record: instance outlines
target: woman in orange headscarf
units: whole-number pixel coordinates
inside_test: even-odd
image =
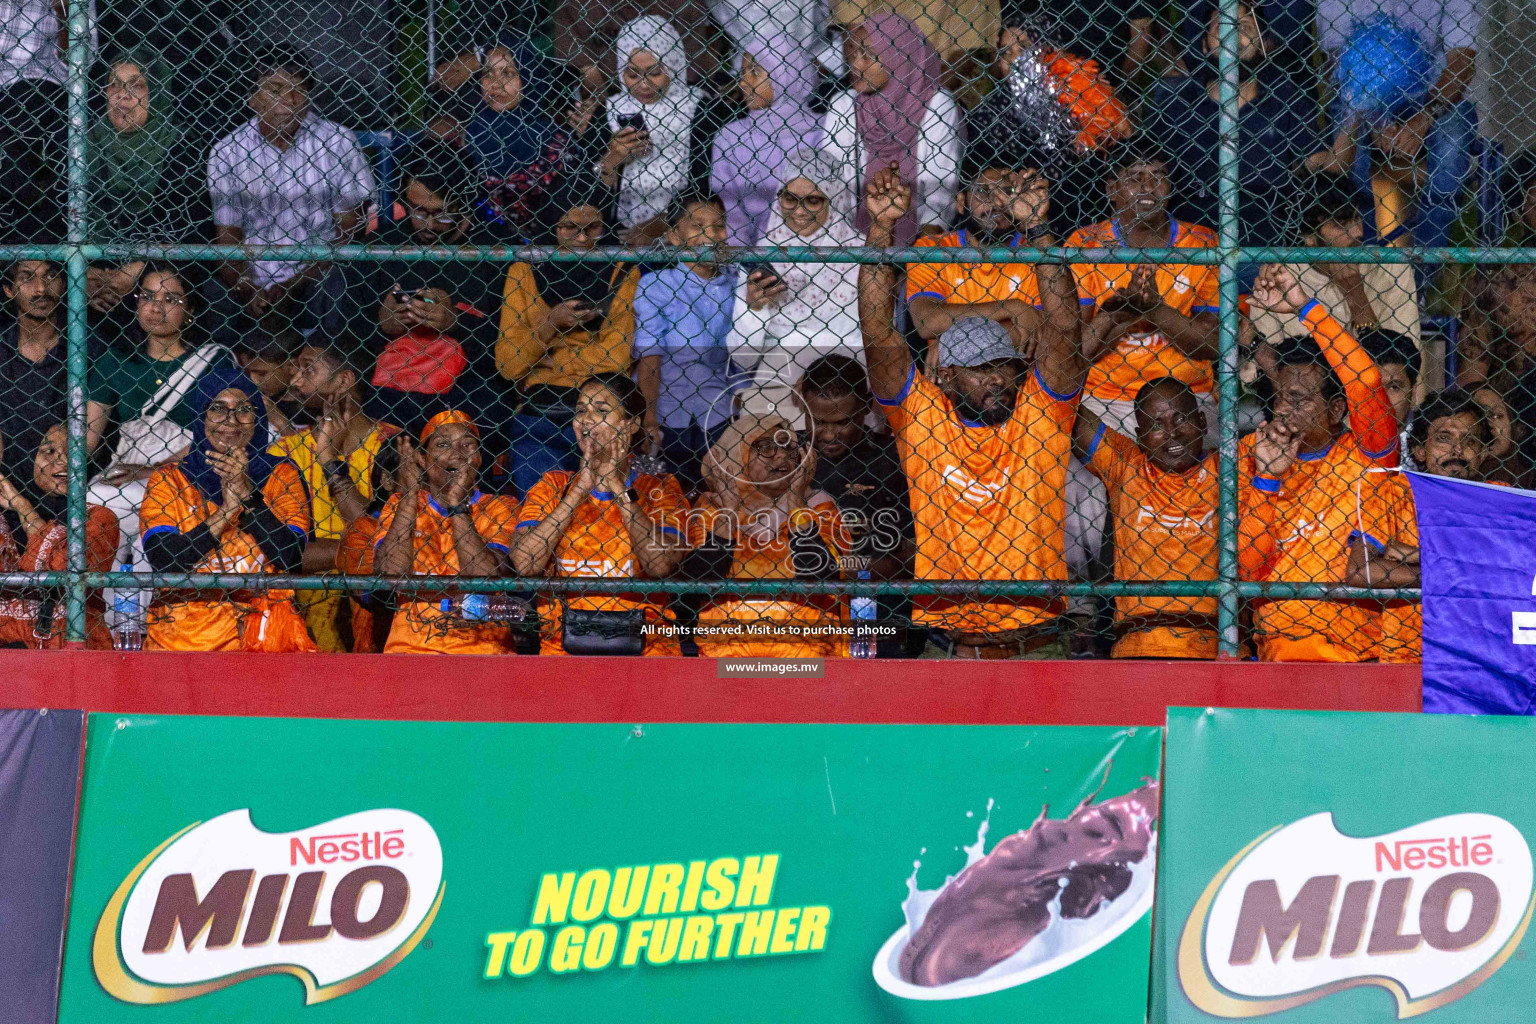
[[[378,573],[394,576],[415,575],[494,577],[506,575],[508,553],[518,516],[518,503],[510,497],[483,494],[476,486],[481,457],[479,428],[465,413],[453,409],[433,416],[422,430],[420,450],[403,434],[399,440],[399,490],[380,511],[375,562]],[[450,592],[403,595],[384,648],[385,653],[513,654],[511,630],[502,615],[507,603],[499,600],[484,618],[466,613]]]
[[[711,489],[697,503],[706,537],[689,562],[694,578],[815,581],[840,579],[840,555],[850,545],[835,503],[829,495],[810,486],[815,470],[815,451],[780,415],[743,413],[726,430],[704,461],[703,474]],[[847,654],[841,601],[834,595],[714,595],[700,613],[697,642],[703,657],[821,657]],[[753,635],[748,627],[768,631]]]
[[[45,433],[34,462],[32,479],[19,488],[0,474],[0,572],[60,572],[67,567],[66,511],[68,482],[66,430],[61,423]],[[0,644],[40,648],[60,648],[65,640],[65,604],[59,590],[39,597],[36,592],[0,592]],[[110,571],[120,532],[115,514],[103,506],[92,504],[86,508],[86,569],[93,572]],[[97,650],[113,647],[104,622],[101,592],[93,591],[86,605],[86,646]],[[39,614],[47,617],[39,629]]]

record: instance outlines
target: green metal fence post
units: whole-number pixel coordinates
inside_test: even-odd
[[[86,160],[87,76],[90,25],[87,18],[88,0],[68,0],[68,27],[67,242],[67,419],[68,441],[67,562],[69,583],[67,590],[67,641],[82,642],[86,639],[85,534],[85,502],[87,481],[86,422],[86,258],[82,247],[86,240]]]
[[[1237,576],[1238,562],[1237,437],[1238,371],[1238,166],[1239,13],[1238,0],[1220,0],[1218,41],[1219,97],[1219,249],[1222,257],[1219,267],[1219,356],[1217,368],[1219,443],[1218,575],[1221,582],[1218,601],[1219,656],[1229,658],[1237,656],[1240,601]]]

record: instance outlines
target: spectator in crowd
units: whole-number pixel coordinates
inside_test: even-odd
[[[1496,389],[1488,387],[1480,387],[1471,393],[1474,401],[1484,410],[1489,439],[1482,470],[1484,479],[1488,482],[1508,485],[1528,490],[1536,487],[1536,475],[1521,447],[1529,435],[1529,428],[1513,417],[1508,404]]]
[[[1091,362],[1082,404],[1118,434],[1136,436],[1135,395],[1146,381],[1169,375],[1192,386],[1210,429],[1216,422],[1211,363],[1217,347],[1218,276],[1216,267],[1187,264],[1100,264],[1073,266],[1083,311],[1088,318],[1083,333],[1083,355]],[[1121,147],[1106,186],[1113,218],[1078,230],[1067,241],[1068,246],[1206,248],[1217,244],[1211,229],[1182,221],[1168,213],[1171,184],[1163,157],[1144,141]],[[1101,551],[1108,500],[1104,482],[1074,460],[1068,483],[1068,561],[1075,575],[1085,577]]]
[[[385,505],[398,489],[400,448],[398,443],[383,446],[374,458],[370,480],[372,495],[363,515],[350,524],[338,547],[336,570],[344,574],[362,576],[375,574],[376,543],[379,538],[379,518]],[[395,594],[390,590],[349,592],[351,648],[352,653],[381,653],[387,642],[397,604]]]
[[[217,244],[344,244],[356,239],[365,227],[365,207],[373,197],[375,179],[352,131],[310,112],[311,71],[299,59],[273,51],[258,61],[249,106],[256,116],[213,145],[207,170]],[[210,309],[215,318],[214,330],[227,337],[243,313],[259,323],[269,312],[305,331],[321,328],[335,334],[345,329],[347,313],[346,272],[324,259],[301,262],[228,260],[217,272],[224,288],[215,287]]]
[[[536,230],[537,219],[564,175],[581,163],[580,146],[572,131],[555,124],[546,114],[552,74],[547,61],[525,40],[513,49],[499,43],[487,52],[480,75],[481,97],[477,110],[465,129],[467,147],[482,178],[481,212],[508,240],[523,240]]]
[[[66,536],[68,478],[67,431],[62,423],[47,429],[37,450],[29,476],[20,487],[0,473],[0,572],[60,572],[67,568],[68,543]],[[64,647],[66,607],[59,590],[0,593],[0,647],[59,648]],[[119,543],[118,521],[110,510],[96,503],[86,504],[85,540],[86,571],[110,572]],[[105,623],[103,598],[98,590],[87,597],[85,646],[89,649],[111,649],[112,641]]]
[[[1191,385],[1172,377],[1158,377],[1142,385],[1134,398],[1135,440],[1111,428],[1087,408],[1079,408],[1074,429],[1074,454],[1108,489],[1114,543],[1115,577],[1118,581],[1215,580],[1218,572],[1217,517],[1219,475],[1216,452],[1206,453],[1207,418]],[[1217,650],[1217,601],[1213,598],[1149,597],[1131,596],[1116,598],[1114,658],[1215,658]]]
[[[649,245],[666,234],[665,212],[676,195],[702,187],[707,178],[711,129],[702,123],[712,110],[701,87],[687,85],[683,42],[674,26],[661,17],[649,16],[630,21],[619,33],[615,56],[622,90],[607,103],[607,122],[613,137],[600,168],[605,184],[617,190],[616,218],[624,243],[637,246]]]
[[[627,25],[644,16],[662,17],[679,31],[685,48],[689,81],[702,85],[723,68],[731,47],[710,17],[706,0],[622,0],[595,6],[582,0],[561,0],[554,9],[553,44],[554,54],[583,72],[585,87],[601,92],[609,83],[610,67],[606,62],[615,40]]]
[[[1029,349],[1033,335],[1041,321],[1039,288],[1032,264],[952,263],[921,263],[908,265],[906,291],[912,323],[923,338],[934,340],[963,318],[984,317],[1004,325],[1021,353]],[[957,198],[962,225],[956,232],[918,240],[918,247],[1033,247],[1054,244],[1048,225],[1052,190],[1037,157],[1021,155],[1016,166],[997,159],[988,161]]]
[[[575,470],[578,452],[571,424],[579,384],[595,373],[629,373],[636,339],[636,294],[641,278],[638,266],[622,263],[514,263],[506,274],[500,319],[500,334],[495,346],[496,369],[503,378],[517,385],[516,410],[511,423],[511,472],[518,494],[525,494],[551,469]],[[553,226],[553,243],[564,252],[589,252],[605,242],[604,211],[579,192],[567,195],[558,205],[562,208]]]
[[[1352,263],[1323,262],[1287,267],[1308,293],[1315,296],[1357,335],[1376,328],[1408,336],[1416,349],[1421,338],[1421,319],[1412,265],[1378,262]],[[1366,220],[1361,208],[1371,206],[1371,197],[1348,180],[1318,174],[1307,182],[1306,190],[1312,194],[1302,217],[1302,244],[1316,247],[1357,248],[1366,243]],[[1251,320],[1258,337],[1275,345],[1285,338],[1305,337],[1310,332],[1297,318],[1279,318],[1263,310],[1253,310]],[[1385,219],[1389,207],[1383,205],[1377,209],[1374,223],[1392,233],[1392,225]],[[1407,235],[1397,234],[1391,245],[1408,245]],[[1371,244],[1383,244],[1373,236]]]
[[[862,360],[863,350],[851,340],[857,335],[857,264],[793,263],[782,269],[760,263],[747,265],[738,280],[733,319],[727,341],[732,363],[738,370],[754,372],[756,385],[785,395],[807,367],[828,354],[841,352]],[[792,155],[785,163],[775,205],[770,214],[763,244],[839,248],[863,245],[863,235],[852,225],[853,198],[836,165],[820,152],[805,150]]]
[[[852,26],[862,23],[880,11],[889,10],[914,23],[949,66],[955,66],[965,57],[965,51],[981,50],[991,45],[999,27],[999,3],[995,0],[976,0],[972,2],[957,0],[830,0],[830,21],[846,35]]]
[[[901,456],[895,439],[887,432],[871,430],[867,421],[873,406],[867,375],[860,362],[843,354],[826,355],[808,366],[796,389],[809,421],[809,432],[816,456],[812,487],[831,496],[841,513],[846,551],[854,568],[844,573],[850,578],[882,580],[911,579],[915,544],[912,508]],[[877,599],[880,620],[910,619],[910,599],[884,596]],[[900,657],[906,649],[899,641],[877,640],[879,657]]]
[[[1509,156],[1500,185],[1503,203],[1502,215],[1507,223],[1500,244],[1507,246],[1528,246],[1536,236],[1536,150],[1528,149]]]
[[[741,55],[739,86],[748,110],[747,116],[723,127],[715,136],[710,187],[724,200],[729,240],[732,245],[756,245],[765,230],[783,167],[790,155],[806,147],[819,148],[824,135],[819,118],[807,105],[817,80],[810,56],[785,37],[748,40]]]
[[[291,461],[299,470],[311,499],[312,529],[303,553],[303,570],[308,573],[326,573],[335,566],[342,537],[348,525],[364,515],[372,496],[373,463],[398,432],[394,427],[375,421],[363,408],[358,390],[363,376],[357,365],[359,355],[356,344],[349,338],[328,339],[313,337],[297,357],[290,387],[313,417],[313,425],[279,440],[268,453]],[[311,634],[322,651],[342,651],[337,618],[342,606],[340,594],[316,591],[301,596]]]
[[[814,582],[838,579],[849,541],[833,498],[813,485],[816,462],[814,451],[788,421],[775,413],[763,415],[745,411],[727,429],[705,459],[702,471],[710,489],[695,502],[702,537],[690,556],[690,576],[706,581],[779,579]],[[836,636],[800,637],[793,630],[842,623],[841,601],[836,595],[772,594],[732,594],[725,582],[700,609],[697,641],[701,657],[825,657],[847,654],[847,643]],[[749,633],[753,625],[771,630],[767,636]]]
[[[5,273],[3,291],[15,309],[15,320],[0,333],[0,472],[12,479],[28,479],[35,454],[50,424],[64,421],[67,412],[66,347],[60,324],[64,286],[63,271],[59,264],[38,260],[18,260]],[[96,450],[109,423],[110,406],[88,399],[86,439],[88,455]]]
[[[1053,26],[1052,35],[1064,50],[1092,61],[1120,87],[1144,77],[1158,51],[1156,24],[1158,5],[1138,0],[1118,4],[1112,0],[1040,0],[1033,15],[1038,21]]]
[[[961,110],[950,93],[941,87],[945,66],[938,53],[912,21],[885,10],[850,28],[844,43],[851,87],[833,96],[823,126],[824,154],[853,184],[856,193],[873,174],[896,162],[904,180],[916,182],[916,208],[897,228],[896,244],[909,246],[918,233],[941,236],[949,223],[958,185],[961,150]],[[869,220],[860,206],[856,222],[860,230],[867,230]]]
[[[265,442],[270,444],[294,432],[302,423],[303,409],[293,396],[290,385],[297,357],[304,344],[304,337],[290,328],[280,328],[270,331],[258,327],[243,337],[234,347],[236,361],[242,372],[257,385],[268,420]]]
[[[1351,174],[1362,188],[1371,186],[1373,150],[1379,151],[1390,168],[1411,169],[1422,156],[1426,163],[1424,184],[1416,200],[1412,232],[1419,245],[1438,247],[1449,245],[1451,227],[1458,216],[1463,187],[1471,168],[1471,150],[1476,131],[1476,108],[1468,92],[1475,75],[1481,12],[1474,0],[1320,0],[1318,7],[1318,39],[1335,67],[1351,36],[1360,27],[1385,16],[1416,35],[1433,62],[1438,76],[1426,94],[1409,109],[1385,110],[1388,119],[1374,126],[1344,113],[1342,97],[1335,111],[1336,132],[1332,146],[1308,158],[1312,168]],[[1396,69],[1372,68],[1373,75],[1391,79]]]
[[[659,446],[667,469],[690,491],[698,486],[698,464],[731,419],[731,364],[726,341],[731,325],[737,285],[736,271],[723,269],[716,259],[706,258],[641,276],[635,299],[635,339],[636,379],[647,402],[646,431]],[[669,243],[679,247],[719,247],[727,237],[725,205],[712,193],[680,196],[669,212]]]
[[[709,9],[715,21],[738,48],[753,37],[784,36],[812,55],[820,67],[833,77],[841,77],[846,69],[840,49],[829,30],[829,12],[826,0],[710,0]]]
[[[998,38],[990,92],[966,115],[966,145],[960,171],[970,181],[993,160],[1008,162],[1007,152],[1023,146],[1045,157],[1040,170],[1057,182],[1054,222],[1064,228],[1063,235],[1080,225],[1103,219],[1107,214],[1100,184],[1105,174],[1105,155],[1132,132],[1131,116],[1106,76],[1105,65],[1066,51],[1059,41],[1065,31],[1045,17],[1007,13]]]
[[[1276,47],[1252,2],[1239,5],[1238,51],[1240,62],[1237,135],[1239,147],[1239,243],[1246,245],[1274,245],[1292,236],[1298,189],[1293,167],[1316,149],[1313,124],[1299,90],[1269,58]],[[1197,66],[1194,73],[1160,79],[1143,116],[1142,129],[1165,141],[1178,217],[1204,226],[1219,224],[1220,80],[1213,60]],[[1207,56],[1214,55],[1219,45],[1219,17],[1213,9],[1208,18],[1204,45]]]
[[[1063,499],[1073,420],[1086,367],[1080,351],[1079,324],[1071,277],[1065,268],[1043,263],[1035,267],[1043,306],[1032,367],[1021,360],[1009,332],[995,321],[979,317],[962,318],[940,336],[932,379],[917,370],[906,341],[893,327],[895,268],[865,264],[860,272],[860,315],[871,388],[893,429],[912,491],[917,543],[916,578],[924,580],[1065,580]],[[977,600],[949,597],[916,598],[914,621],[932,627],[930,646],[935,655],[989,659],[1063,654],[1057,623],[1061,603],[1034,597],[993,597]],[[868,191],[871,246],[889,246],[893,226],[911,207],[911,189],[889,170],[876,176]]]
[[[1420,560],[1417,516],[1411,487],[1404,477],[1394,474],[1376,483],[1381,495],[1373,507],[1377,519],[1352,536],[1345,582],[1349,586],[1387,589],[1420,587]],[[1427,474],[1471,481],[1483,481],[1492,439],[1484,407],[1462,393],[1432,395],[1415,413],[1411,433],[1411,453],[1415,464]],[[1381,638],[1379,660],[1386,663],[1416,663],[1422,660],[1422,616],[1419,602],[1393,600],[1386,603],[1380,617]]]
[[[391,576],[425,575],[487,578],[505,575],[518,512],[516,499],[482,493],[476,485],[482,461],[477,424],[459,410],[449,410],[432,417],[422,432],[420,450],[403,433],[399,438],[399,490],[380,511],[375,560],[378,573]],[[496,654],[513,652],[510,628],[501,623],[475,621],[452,613],[452,598],[435,591],[401,596],[401,608],[394,616],[384,653]]]
[[[1394,415],[1400,430],[1407,430],[1420,379],[1421,354],[1410,337],[1389,330],[1376,328],[1354,332],[1359,343],[1371,356],[1381,374],[1382,384],[1392,405]]]
[[[64,233],[65,149],[68,61],[68,29],[64,0],[11,0],[4,7],[4,27],[0,34],[0,128],[0,226],[0,242],[23,244],[62,239]],[[96,3],[86,0],[87,65],[97,50]]]
[[[214,342],[202,340],[192,328],[196,297],[179,271],[167,264],[145,263],[136,300],[136,325],[142,338],[131,350],[107,349],[92,360],[87,385],[88,400],[118,420],[118,440],[112,463],[90,483],[89,499],[114,511],[120,525],[120,547],[113,566],[131,566],[136,572],[150,569],[140,539],[139,513],[153,469],[176,462],[189,451],[196,414],[190,397],[203,374],[235,366],[230,351]]]
[[[194,419],[191,450],[177,463],[161,466],[150,475],[140,516],[143,546],[150,564],[156,572],[298,572],[310,526],[309,497],[295,464],[266,452],[267,421],[257,385],[237,369],[219,369],[202,376],[193,393]],[[145,649],[188,651],[268,650],[315,651],[288,591],[247,590],[234,592],[158,591],[150,612]]]
[[[168,243],[197,241],[207,237],[208,195],[201,183],[201,156],[194,141],[187,136],[174,112],[169,69],[156,54],[135,48],[109,64],[105,86],[106,114],[92,122],[85,140],[89,188],[88,233],[92,241],[124,243]],[[113,267],[92,267],[86,276],[91,307],[99,313],[110,313],[137,288],[146,261],[130,260]]]
[[[1467,303],[1458,340],[1457,384],[1466,390],[1489,385],[1503,397],[1514,419],[1528,430],[1536,420],[1536,264],[1506,264],[1475,273],[1469,283]]]
[[[685,518],[688,504],[675,478],[641,473],[633,462],[636,451],[645,441],[646,398],[631,378],[615,373],[595,374],[579,387],[574,425],[581,466],[575,473],[556,469],[545,475],[524,499],[510,560],[515,575],[645,580],[667,578],[676,570],[688,548]],[[541,600],[542,654],[678,655],[678,641],[646,631],[667,621],[664,604],[641,593],[573,594]]]
[[[1266,61],[1288,77],[1301,92],[1298,99],[1308,107],[1302,115],[1309,120],[1315,117],[1316,73],[1313,68],[1313,58],[1316,48],[1314,35],[1317,7],[1315,0],[1256,0],[1257,9],[1265,29]],[[1183,52],[1173,63],[1182,72],[1188,72],[1203,64],[1214,67],[1217,61],[1216,52],[1206,46],[1207,33],[1211,18],[1219,6],[1216,0],[1194,0],[1181,9],[1176,44]]]
[[[1311,330],[1314,345],[1298,340],[1281,348],[1270,421],[1239,443],[1244,561],[1251,577],[1282,582],[1333,583],[1345,578],[1351,533],[1371,514],[1372,469],[1399,464],[1398,426],[1380,373],[1364,348],[1319,302],[1309,297],[1288,268],[1273,264],[1260,271],[1250,301],[1281,315],[1298,314]],[[1379,633],[1369,608],[1340,601],[1270,600],[1258,602],[1254,614],[1261,661],[1361,662],[1373,658]]]
[[[365,389],[365,409],[376,419],[388,421],[416,436],[431,416],[448,408],[461,408],[479,417],[493,405],[486,380],[493,360],[504,270],[496,261],[438,261],[384,260],[372,266],[371,301],[381,349]],[[377,237],[382,245],[441,248],[494,244],[492,230],[474,217],[474,172],[451,146],[429,138],[414,146],[404,161],[393,219],[382,225]]]

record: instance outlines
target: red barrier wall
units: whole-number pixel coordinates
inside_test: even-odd
[[[126,713],[499,721],[881,722],[890,723],[1160,725],[1167,705],[1415,712],[1421,710],[1421,679],[1418,667],[1152,662],[1014,662],[828,661],[824,680],[717,679],[713,660],[335,655],[284,655],[2,651],[0,655],[0,707],[55,707]]]

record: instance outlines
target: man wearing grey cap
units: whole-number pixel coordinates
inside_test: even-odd
[[[894,431],[911,491],[917,543],[916,579],[950,581],[1066,581],[1063,490],[1067,476],[1072,427],[1087,365],[1082,356],[1076,286],[1065,266],[1035,264],[1041,297],[1040,325],[1021,347],[1035,351],[1032,365],[1023,358],[1007,328],[988,318],[962,317],[940,335],[932,377],[917,370],[904,337],[893,326],[896,269],[891,265],[863,265],[860,274],[860,321],[871,388]],[[974,593],[916,597],[913,622],[931,627],[929,656],[983,659],[1065,657],[1057,621],[1065,605],[1044,597],[1010,597]],[[911,189],[891,170],[874,175],[865,195],[871,219],[869,246],[890,246],[893,226],[911,204]]]

